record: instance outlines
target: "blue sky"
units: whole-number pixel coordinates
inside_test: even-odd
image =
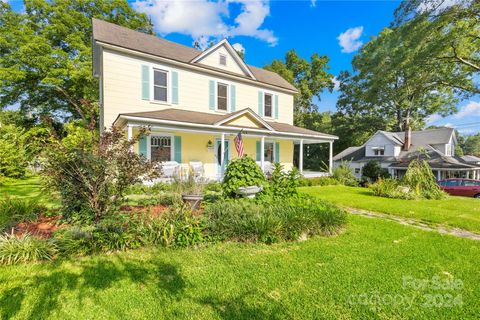
[[[282,59],[286,52],[293,48],[303,57],[308,58],[315,52],[330,57],[330,70],[335,76],[342,70],[350,70],[352,58],[360,46],[389,25],[393,18],[393,13],[400,1],[384,1],[288,1],[232,0],[216,2],[207,0],[180,1],[176,0],[165,1],[159,0],[128,0],[132,7],[149,15],[159,36],[190,46],[196,41],[205,46],[209,41],[218,41],[226,36],[233,45],[244,47],[247,63],[261,67],[275,59]],[[459,114],[444,118],[434,115],[429,120],[429,124],[438,125],[448,125],[456,127],[464,134],[472,134],[480,131],[480,95],[459,103]],[[338,92],[324,92],[318,105],[320,111],[334,111]],[[10,0],[15,9],[20,10],[23,2],[17,0]]]

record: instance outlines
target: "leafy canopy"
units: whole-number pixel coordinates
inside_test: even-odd
[[[84,0],[25,0],[25,12],[16,12],[5,2],[0,2],[0,78],[2,82],[0,89],[0,109],[10,105],[18,104],[25,113],[43,114],[86,119],[91,115],[96,115],[98,107],[98,82],[92,75],[92,38],[91,17],[99,18],[120,25],[148,33],[152,33],[152,27],[146,15],[138,13],[131,8],[125,0],[98,0],[93,2]]]
[[[295,96],[294,107],[295,113],[302,112],[309,112],[314,111],[318,108],[313,102],[314,97],[320,98],[320,93],[325,89],[332,91],[334,87],[333,79],[333,75],[328,72],[329,68],[328,63],[330,58],[324,55],[322,56],[316,53],[311,56],[310,62],[300,56],[292,49],[286,53],[284,61],[280,60],[274,60],[271,64],[264,67],[266,69],[277,73],[298,89],[299,93]]]

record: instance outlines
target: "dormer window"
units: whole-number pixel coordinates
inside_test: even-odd
[[[223,66],[226,66],[227,62],[227,56],[223,54],[219,54],[219,64]]]
[[[384,148],[382,147],[373,147],[372,149],[375,156],[384,156]]]

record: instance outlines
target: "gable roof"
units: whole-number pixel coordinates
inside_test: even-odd
[[[219,48],[223,46],[226,48],[226,49],[234,59],[235,61],[243,71],[253,79],[256,80],[255,76],[253,74],[249,68],[245,63],[240,57],[236,51],[228,41],[227,39],[223,39],[223,40],[219,42],[215,45],[205,50],[194,58],[195,59],[192,59],[191,63],[197,63],[209,55],[214,52]]]
[[[267,70],[247,65],[245,65],[251,72],[253,78],[213,67],[192,62],[196,57],[201,56],[203,52],[191,47],[185,46],[171,41],[116,25],[99,19],[92,18],[93,40],[103,43],[115,46],[172,60],[190,65],[194,65],[209,70],[217,71],[234,76],[239,77],[293,91],[297,92],[296,88],[278,74]]]
[[[220,120],[214,123],[214,125],[221,125],[234,120],[246,114],[250,115],[252,117],[266,128],[269,130],[273,131],[274,130],[270,124],[259,116],[252,110],[250,108],[246,108],[235,112],[231,113],[224,117]]]
[[[398,156],[399,157],[388,157],[382,156],[377,159],[381,161],[394,161],[407,158],[411,155],[419,151],[420,149],[435,150],[431,145],[444,144],[448,144],[454,132],[453,128],[444,127],[442,128],[432,129],[420,131],[412,131],[411,148],[407,151],[402,150]],[[342,160],[357,161],[366,161],[373,160],[374,157],[365,157],[365,144],[358,147],[351,147],[344,150],[338,154],[333,158],[336,161]],[[396,132],[378,131],[376,134],[380,133],[386,136],[386,137],[397,145],[403,145],[405,136],[405,132]]]
[[[213,128],[215,127],[222,128],[221,124],[219,125],[223,120],[230,119],[233,113],[225,114],[217,114],[184,110],[178,109],[170,108],[161,110],[144,112],[128,113],[119,114],[114,124],[118,123],[120,119],[125,118],[145,120],[149,119],[176,122],[175,123],[179,125],[183,123],[201,125],[205,125]],[[273,134],[278,133],[289,134],[293,136],[297,135],[302,136],[307,136],[320,139],[329,139],[334,140],[339,138],[333,135],[323,133],[303,128],[284,123],[265,121],[262,119],[268,127],[265,129],[257,129],[263,132]],[[250,109],[246,108],[238,111],[234,114],[241,114]],[[233,127],[244,128],[239,126],[228,125],[228,127]]]

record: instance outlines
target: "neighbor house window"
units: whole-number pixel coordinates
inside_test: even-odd
[[[376,156],[383,156],[384,154],[384,149],[382,148],[376,148],[374,149],[373,149],[375,157]]]
[[[274,158],[274,143],[272,142],[265,142],[264,145],[264,161],[267,161],[273,163],[275,159]]]
[[[270,94],[265,93],[264,98],[264,107],[265,105],[264,112],[264,116],[268,117],[272,117],[272,95]]]
[[[154,82],[153,80],[154,87],[153,92],[154,90],[154,100],[156,101],[167,102],[168,81],[167,80],[167,71],[162,70],[158,69],[153,69]]]
[[[227,111],[228,99],[228,85],[220,83],[217,83],[217,108],[218,110]]]
[[[223,66],[226,66],[227,62],[227,56],[223,54],[220,54],[219,57],[219,64]]]
[[[360,174],[360,168],[355,168],[355,171],[354,169],[355,174]]]
[[[151,161],[171,161],[172,150],[171,143],[171,137],[169,136],[151,136]]]

